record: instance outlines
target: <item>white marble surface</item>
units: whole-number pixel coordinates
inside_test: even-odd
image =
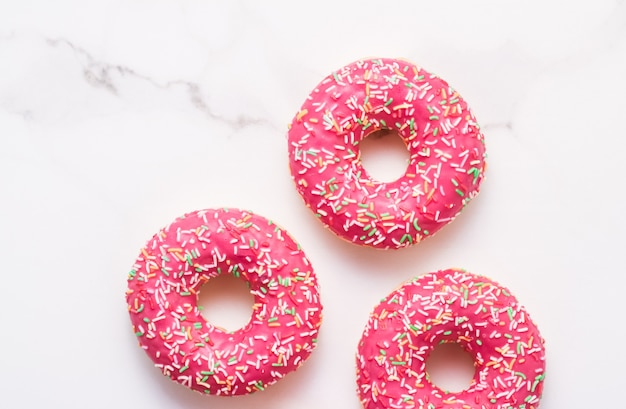
[[[558,1],[403,2],[333,1],[304,2],[206,1],[20,1],[0,0],[0,252],[3,262],[0,289],[0,408],[323,408],[328,407],[359,408],[354,381],[354,351],[369,312],[381,297],[407,278],[440,268],[459,266],[494,278],[511,288],[528,309],[547,340],[548,369],[541,409],[623,407],[620,392],[626,384],[623,313],[626,283],[623,157],[625,153],[626,37],[626,2],[618,0]],[[403,56],[446,78],[470,103],[484,129],[489,156],[488,176],[480,195],[454,223],[417,247],[397,252],[380,252],[343,243],[322,228],[295,193],[287,167],[286,126],[312,87],[329,72],[362,56]],[[326,315],[317,350],[302,368],[262,393],[234,399],[196,395],[161,376],[137,346],[128,319],[124,297],[126,274],[140,247],[160,227],[187,210],[220,206],[246,207],[279,222],[300,241],[315,266],[321,285]]]

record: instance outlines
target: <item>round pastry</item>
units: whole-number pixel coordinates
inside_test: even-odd
[[[315,347],[322,310],[319,297],[317,280],[310,263],[300,247],[288,233],[269,220],[246,211],[231,209],[197,211],[186,214],[158,232],[141,251],[128,277],[127,303],[132,323],[140,345],[163,373],[171,379],[201,393],[217,395],[240,395],[262,390],[301,365]],[[204,283],[220,274],[231,274],[246,281],[255,300],[250,321],[241,329],[231,332],[219,328],[204,319],[197,306],[197,292]]]
[[[396,409],[411,408],[534,409],[538,407],[543,385],[545,366],[544,340],[525,309],[507,289],[488,279],[460,270],[446,270],[428,274],[406,283],[387,296],[372,312],[359,344],[357,356],[357,380],[359,397],[365,409],[392,408]],[[431,383],[425,368],[427,358],[436,345],[446,342],[456,342],[475,358],[475,375],[468,388],[458,393],[444,391]]]
[[[298,191],[307,205],[326,226],[339,236],[353,243],[379,248],[398,248],[410,246],[433,234],[453,219],[478,192],[485,167],[485,153],[484,138],[468,105],[444,80],[405,60],[389,59],[367,59],[352,63],[329,75],[314,89],[292,121],[288,134],[290,169]],[[377,181],[370,177],[361,164],[359,145],[364,138],[378,130],[396,131],[406,145],[410,155],[409,163],[403,176],[390,183]]]

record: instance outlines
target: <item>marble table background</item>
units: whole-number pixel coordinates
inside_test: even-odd
[[[53,1],[0,1],[0,408],[33,408],[360,408],[355,391],[354,352],[367,315],[379,299],[406,279],[436,269],[457,266],[495,278],[512,289],[528,309],[547,340],[547,374],[541,409],[623,407],[620,393],[626,384],[624,232],[626,228],[624,193],[626,62],[626,4],[623,0],[431,2],[417,1],[344,1],[290,2],[169,0]],[[395,252],[381,252],[346,244],[327,232],[303,205],[291,182],[287,166],[286,126],[310,90],[330,71],[363,56],[405,57],[447,79],[470,103],[485,131],[490,166],[481,194],[454,223],[417,247]],[[161,376],[138,347],[128,319],[124,297],[126,275],[141,246],[156,230],[185,211],[220,206],[244,207],[278,221],[299,240],[316,268],[326,312],[317,350],[300,370],[263,392],[235,399],[196,395]]]

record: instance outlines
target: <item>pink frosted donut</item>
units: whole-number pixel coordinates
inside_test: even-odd
[[[372,312],[358,347],[357,360],[357,380],[359,397],[365,409],[395,408],[456,409],[537,409],[542,392],[545,367],[544,341],[525,309],[507,289],[488,279],[460,270],[446,270],[431,273],[408,282],[391,293]],[[442,390],[431,383],[425,369],[426,359],[435,346],[444,342],[456,342],[475,358],[475,375],[468,389],[458,393],[450,393]]]
[[[319,297],[317,280],[311,265],[300,247],[288,233],[269,220],[249,212],[232,209],[198,211],[186,214],[158,232],[141,251],[128,277],[127,303],[132,323],[140,345],[163,373],[171,379],[201,393],[217,395],[240,395],[262,390],[301,365],[315,347],[322,310]],[[214,326],[203,318],[197,306],[197,293],[202,284],[220,274],[231,274],[247,281],[255,301],[250,321],[241,329],[229,332]]]
[[[443,80],[406,60],[388,59],[367,59],[352,63],[326,77],[311,93],[293,120],[288,133],[290,169],[298,191],[307,205],[326,226],[339,236],[354,243],[379,248],[397,248],[410,246],[433,234],[453,219],[478,192],[485,167],[485,148],[482,134],[466,102]],[[373,180],[361,165],[359,144],[368,134],[383,129],[397,131],[409,150],[410,160],[404,175],[394,182],[387,183]]]

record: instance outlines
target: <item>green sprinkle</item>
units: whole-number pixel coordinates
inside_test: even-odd
[[[481,340],[480,339],[476,339],[476,344],[480,346],[483,344]]]
[[[464,195],[463,191],[462,191],[459,189],[455,189],[455,191],[459,196],[463,197]]]
[[[406,362],[404,361],[391,361],[391,364],[394,365],[406,365]]]
[[[386,122],[385,121],[381,119],[380,122],[382,126],[386,128],[387,126]]]
[[[469,169],[467,173],[469,174],[473,174],[473,183],[475,184],[479,175],[479,170],[477,169],[479,168],[473,167]]]
[[[382,349],[379,350],[380,355],[385,356],[386,356],[386,351]]]
[[[189,368],[186,364],[185,366],[181,367],[179,371],[179,373],[183,373],[185,371]]]
[[[164,266],[162,269],[161,267],[161,271],[164,272],[162,273],[169,277],[169,273],[165,268]]]
[[[384,106],[388,106],[393,102],[393,98],[388,98],[390,99],[386,101],[384,105]]]
[[[202,323],[200,322],[196,322],[195,324],[194,322],[194,327],[197,329],[201,329],[202,327]]]
[[[144,317],[143,320],[145,323],[150,323],[150,319],[148,317]]]
[[[421,231],[421,229],[418,224],[418,220],[416,217],[413,221],[413,227],[414,227],[416,231]]]
[[[429,118],[429,120],[437,120],[440,118],[436,115],[431,115]]]

